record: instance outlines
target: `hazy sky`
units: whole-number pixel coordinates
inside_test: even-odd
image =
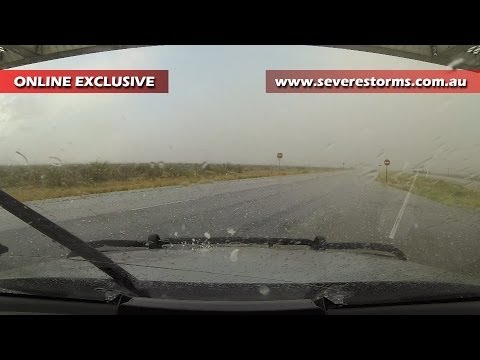
[[[275,153],[284,152],[284,164],[332,166],[367,164],[374,167],[388,157],[392,162],[391,168],[409,167],[425,160],[433,171],[475,172],[480,170],[480,123],[478,113],[479,96],[475,94],[265,94],[265,69],[444,69],[442,66],[383,55],[313,46],[158,46],[115,51],[68,58],[25,66],[20,69],[166,69],[170,71],[169,94],[24,94],[0,96],[0,164],[21,164],[25,162],[15,151],[23,153],[30,163],[48,163],[51,155],[66,163],[95,161],[128,162],[223,162],[269,164],[276,162]]]

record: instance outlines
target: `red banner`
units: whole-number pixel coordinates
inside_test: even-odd
[[[0,93],[168,93],[168,70],[0,70]]]
[[[266,70],[266,93],[272,93],[480,93],[480,71],[475,71],[446,69],[448,70]]]

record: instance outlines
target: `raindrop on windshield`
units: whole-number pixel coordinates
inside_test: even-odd
[[[211,237],[210,233],[206,232],[205,231],[204,235],[206,239],[210,239]]]
[[[205,254],[211,251],[211,249],[207,246],[202,246],[199,250],[200,253]]]
[[[404,172],[405,172],[410,164],[410,163],[411,162],[407,161],[403,164],[405,165],[403,166],[401,171]]]
[[[363,172],[359,175],[362,177],[376,177],[378,170],[374,168],[367,168],[366,170],[362,171]]]
[[[384,158],[386,155],[385,151],[381,150],[383,151],[381,151],[377,154],[377,158]]]
[[[454,69],[456,68],[464,62],[465,60],[465,59],[461,57],[456,59],[455,59],[447,65],[451,68]]]
[[[50,160],[50,164],[54,166],[62,166],[63,164],[62,160],[59,158],[54,156],[50,156],[49,158]]]
[[[204,161],[201,165],[201,169],[205,169],[208,165],[208,162]]]
[[[164,168],[165,164],[163,161],[159,161],[161,162],[158,162],[158,166],[161,168]]]
[[[268,287],[264,285],[260,286],[259,289],[260,294],[261,294],[265,296],[269,295],[270,291],[269,287]]]
[[[14,152],[19,156],[17,158],[23,163],[21,164],[28,165],[29,163],[27,157],[19,151]]]
[[[104,293],[105,299],[107,301],[111,301],[115,299],[119,294],[117,291],[110,289],[98,287],[99,288],[95,288],[95,290],[100,292]]]
[[[428,166],[431,161],[433,158],[433,156],[430,156],[428,157],[415,165],[415,168],[419,168],[424,166]]]
[[[238,255],[239,249],[237,249],[233,250],[230,254],[229,259],[230,257],[230,261],[235,262],[239,261],[238,260]]]
[[[231,228],[228,228],[227,230],[228,234],[232,235],[232,236],[237,232]]]

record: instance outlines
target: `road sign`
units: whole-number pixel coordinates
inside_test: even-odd
[[[278,162],[278,166],[280,169],[280,164],[281,160],[283,157],[283,153],[277,153]]]
[[[384,161],[385,167],[386,165],[385,170],[385,180],[387,184],[388,181],[388,165],[390,165],[390,161],[389,159],[385,159]]]

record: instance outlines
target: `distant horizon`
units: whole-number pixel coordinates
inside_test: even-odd
[[[88,162],[62,163],[61,165],[49,163],[21,164],[0,164],[0,167],[27,167],[44,166],[57,167],[76,165],[110,164],[113,165],[161,165],[159,164],[168,165],[197,165],[201,166],[208,165],[227,165],[250,166],[261,166],[278,167],[278,164],[270,163],[244,163],[222,162],[207,162],[209,163],[201,162],[124,162],[102,161],[92,161]],[[352,170],[359,170],[369,166],[364,164],[358,164],[355,166],[346,166],[308,165],[282,164],[279,167],[300,167],[323,168],[328,168]],[[470,176],[472,173],[464,173],[449,171],[446,168],[444,173],[441,169],[430,169],[426,168],[421,171],[439,175],[447,175]],[[389,171],[394,172],[414,172],[420,169],[415,167],[401,168],[389,166]],[[384,171],[384,165],[378,167],[378,171]]]
[[[279,167],[278,163],[245,163],[223,162],[154,162],[124,162],[102,161],[90,161],[88,162],[76,162],[57,164],[47,163],[9,164],[1,164],[0,162],[0,167],[18,167],[41,166],[46,166],[59,167],[71,165],[84,165],[101,164],[124,165],[149,165],[153,164],[158,165],[162,164],[165,165],[171,164],[186,165],[226,165],[257,166],[270,166]],[[281,164],[280,167],[284,166],[291,167],[333,168],[342,168],[342,165],[335,167],[336,166],[316,165],[305,165],[285,164]],[[350,167],[345,166],[346,169]]]

